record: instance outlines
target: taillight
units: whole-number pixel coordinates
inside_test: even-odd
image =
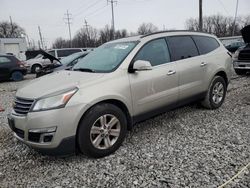
[[[24,67],[24,63],[20,61],[17,62],[17,63],[20,68],[23,68]]]

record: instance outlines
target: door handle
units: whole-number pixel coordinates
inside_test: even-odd
[[[206,66],[208,64],[204,62],[203,62],[199,65],[202,67]]]
[[[170,71],[166,74],[168,75],[172,75],[176,73],[176,71],[174,70],[168,70]]]

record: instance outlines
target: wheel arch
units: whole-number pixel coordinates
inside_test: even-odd
[[[214,77],[216,76],[220,76],[225,80],[227,87],[229,83],[228,77],[225,71],[221,70],[217,72],[214,76]]]
[[[88,107],[83,113],[81,116],[80,121],[79,119],[77,127],[77,131],[78,133],[78,128],[80,123],[84,117],[85,114],[93,107],[99,104],[105,103],[112,104],[116,106],[121,109],[124,113],[126,117],[127,121],[127,129],[130,130],[132,129],[133,121],[132,122],[132,117],[126,104],[120,100],[118,99],[103,99],[103,100],[96,102],[88,106]]]

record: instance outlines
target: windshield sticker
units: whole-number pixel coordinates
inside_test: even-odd
[[[126,45],[122,45],[121,44],[117,45],[113,48],[117,49],[121,49],[124,50],[128,48],[130,46]]]

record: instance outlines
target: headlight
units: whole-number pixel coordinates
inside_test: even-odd
[[[32,109],[33,112],[36,111],[48,110],[52,109],[61,108],[65,107],[65,106],[72,96],[76,93],[78,89],[76,88],[72,88],[74,89],[66,90],[49,95],[41,98],[36,101]]]

